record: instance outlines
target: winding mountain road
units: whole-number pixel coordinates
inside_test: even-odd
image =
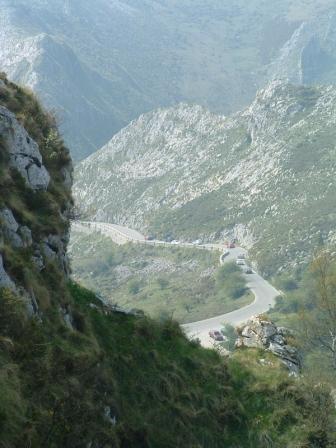
[[[252,274],[244,274],[247,280],[247,285],[253,293],[255,297],[254,301],[250,304],[234,311],[210,318],[199,321],[181,325],[189,337],[198,338],[203,346],[208,347],[214,346],[214,342],[209,335],[209,330],[220,330],[225,322],[235,326],[247,321],[253,316],[266,312],[275,304],[275,298],[280,294],[274,287],[257,273],[253,272]],[[220,257],[220,263],[223,264],[227,262],[236,260],[237,256],[243,253],[247,256],[247,251],[239,247],[227,250],[224,244],[200,244],[181,242],[168,242],[155,240],[153,241],[146,240],[144,236],[138,232],[132,229],[114,224],[99,222],[77,221],[72,223],[72,227],[78,231],[89,233],[98,231],[109,237],[117,244],[125,244],[128,242],[153,245],[192,247],[205,250],[218,250],[223,252]]]

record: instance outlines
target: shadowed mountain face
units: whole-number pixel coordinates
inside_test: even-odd
[[[273,81],[267,88],[258,92],[255,101],[244,111],[228,117],[213,114],[199,106],[182,105],[145,114],[118,133],[107,145],[77,166],[74,192],[78,203],[84,206],[88,215],[95,219],[124,224],[161,236],[171,235],[175,238],[195,239],[201,237],[208,239],[235,236],[249,248],[264,272],[270,272],[305,261],[318,244],[335,244],[334,213],[336,193],[334,183],[336,93],[334,87],[300,87]]]
[[[166,107],[182,101],[203,105],[213,112],[228,113],[241,109],[252,100],[257,89],[271,78],[288,78],[291,82],[306,83],[328,82],[334,79],[335,67],[335,23],[333,2],[309,2],[287,0],[277,4],[265,4],[262,0],[244,1],[177,1],[173,0],[117,1],[97,0],[93,6],[90,0],[56,0],[52,2],[33,0],[28,3],[22,0],[0,0],[0,22],[2,31],[0,38],[0,67],[14,80],[27,84],[37,91],[47,105],[57,110],[67,142],[77,160],[91,153],[124,126],[142,113],[161,106]]]

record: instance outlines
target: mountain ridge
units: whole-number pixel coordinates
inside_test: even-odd
[[[30,86],[50,108],[55,108],[60,116],[62,130],[76,160],[80,160],[102,145],[124,126],[141,114],[160,107],[169,107],[180,102],[201,104],[216,113],[230,114],[245,107],[252,101],[256,91],[271,79],[282,77],[292,82],[327,83],[335,78],[335,6],[331,0],[316,5],[312,0],[296,2],[290,0],[271,6],[260,0],[254,0],[248,4],[242,0],[233,4],[228,1],[189,2],[145,1],[140,9],[138,2],[97,0],[94,9],[89,0],[70,2],[57,0],[51,4],[43,1],[1,0],[0,21],[3,30],[0,49],[0,66],[14,81]],[[43,53],[45,38],[49,38],[49,56]]]
[[[336,93],[333,87],[300,87],[274,80],[269,86],[258,93],[252,105],[240,113],[227,117],[215,115],[198,106],[181,105],[143,115],[115,136],[106,146],[77,166],[74,195],[90,218],[126,225],[161,236],[172,234],[176,238],[194,239],[201,237],[209,239],[239,236],[241,242],[248,244],[261,266],[267,268],[265,254],[259,256],[258,252],[268,251],[262,241],[266,237],[275,254],[280,251],[283,263],[276,268],[307,260],[309,250],[300,252],[296,246],[303,238],[312,249],[311,237],[319,228],[318,209],[324,210],[328,199],[333,203],[333,145]],[[334,241],[331,212],[322,227],[320,238],[327,244]],[[316,209],[309,229],[301,232],[299,222],[309,212],[309,207]],[[280,248],[270,232],[274,224],[281,226],[283,237]],[[293,239],[286,237],[291,220]],[[320,203],[314,195],[320,195]],[[285,255],[289,249],[291,256]]]

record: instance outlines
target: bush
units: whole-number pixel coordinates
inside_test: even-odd
[[[240,271],[239,267],[237,266],[235,262],[228,262],[221,266],[218,270],[216,277],[217,282],[220,284],[224,285],[227,279],[234,273],[239,273]]]
[[[8,289],[0,289],[0,330],[2,336],[11,337],[16,337],[21,335],[26,319],[26,315],[23,300],[17,297],[13,292]]]
[[[276,280],[276,286],[281,290],[286,292],[289,291],[293,291],[298,288],[298,284],[296,280],[293,278],[286,275],[285,275],[278,277]]]
[[[225,291],[229,297],[233,299],[237,299],[243,295],[246,291],[246,281],[243,276],[239,273],[236,273],[231,275],[225,283],[224,288],[225,286]]]
[[[169,286],[169,282],[166,278],[160,277],[158,279],[157,277],[157,282],[160,288],[161,289],[165,289]]]
[[[246,281],[242,274],[240,269],[234,262],[230,262],[223,265],[219,270],[216,276],[216,280],[217,288],[223,290],[227,296],[233,299],[236,299],[242,296],[246,291]]]
[[[131,280],[128,285],[128,290],[131,294],[135,295],[136,294],[140,291],[141,287],[142,284],[140,280],[134,279],[135,280]]]

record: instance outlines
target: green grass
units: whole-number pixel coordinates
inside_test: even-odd
[[[89,236],[78,233],[73,233],[71,243],[71,251],[73,276],[85,286],[98,292],[115,303],[127,308],[140,308],[153,317],[168,315],[183,323],[199,320],[225,313],[241,307],[253,301],[253,295],[245,287],[245,283],[236,266],[227,279],[219,276],[223,269],[219,267],[219,260],[220,252],[212,252],[189,248],[168,247],[164,248],[130,244],[123,246],[117,246],[108,238],[95,234]]]
[[[236,352],[228,365],[236,390],[241,392],[241,396],[245,409],[250,416],[248,426],[248,447],[284,447],[288,448],[307,447],[333,447],[335,443],[334,433],[335,417],[335,411],[332,410],[331,425],[323,427],[322,420],[325,424],[330,417],[329,411],[324,408],[330,406],[330,396],[327,385],[321,382],[317,384],[310,381],[309,376],[300,380],[293,382],[288,377],[283,375],[283,367],[279,360],[264,351],[255,349],[243,349]],[[261,365],[260,359],[264,359],[265,365]],[[316,403],[321,400],[321,407]],[[298,414],[298,408],[301,404],[302,406]]]
[[[290,379],[275,357],[254,350],[237,352],[231,361],[227,361],[214,351],[204,349],[184,337],[178,324],[170,319],[156,321],[146,318],[106,312],[91,292],[71,283],[68,288],[71,296],[70,306],[75,329],[69,330],[56,312],[40,321],[24,318],[22,304],[9,292],[1,290],[1,307],[0,358],[2,365],[0,380],[0,439],[5,446],[15,447],[28,446],[73,447],[92,446],[167,448],[184,447],[268,447],[270,441],[276,446],[308,446],[312,437],[326,442],[317,446],[331,447],[333,434],[332,403],[327,391],[321,387],[313,389],[301,381]],[[261,357],[266,358],[273,364],[270,368],[260,368],[257,360]],[[115,419],[115,425],[103,414],[107,408],[109,417]]]

